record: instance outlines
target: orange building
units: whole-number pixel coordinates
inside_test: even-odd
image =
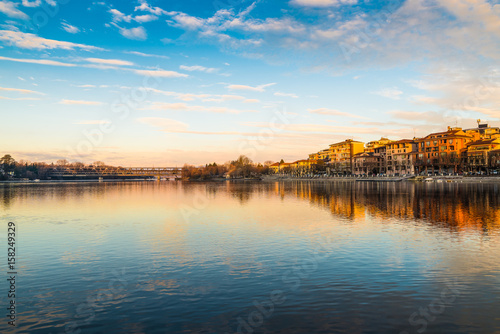
[[[460,171],[461,159],[462,152],[466,150],[467,144],[473,141],[474,137],[468,134],[458,127],[448,127],[448,130],[444,132],[432,133],[423,138],[414,139],[418,145],[418,153],[415,164],[415,173],[422,173],[422,172],[435,174],[440,173],[455,173]]]

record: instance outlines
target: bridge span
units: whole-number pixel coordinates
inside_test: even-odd
[[[180,178],[181,174],[182,168],[178,167],[124,167],[102,166],[83,166],[79,167],[71,166],[57,166],[49,171],[50,177],[62,179],[65,178],[102,178],[106,177],[113,178],[117,178],[122,177],[126,178],[141,177],[139,178],[153,177],[158,179],[163,178]]]

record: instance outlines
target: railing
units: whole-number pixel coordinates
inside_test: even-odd
[[[55,177],[85,176],[94,176],[98,177],[107,176],[168,176],[181,174],[181,168],[175,167],[132,167],[128,168],[122,167],[70,167],[58,166],[49,171],[49,175]]]

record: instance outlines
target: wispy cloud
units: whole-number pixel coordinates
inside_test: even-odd
[[[69,33],[74,34],[79,33],[80,31],[80,29],[76,27],[65,22],[62,22],[61,25],[63,30],[64,30]]]
[[[101,102],[93,101],[75,100],[70,100],[64,99],[60,101],[59,104],[70,105],[80,105],[95,106],[99,106],[104,104]]]
[[[104,51],[104,49],[98,47],[87,45],[74,43],[70,42],[47,39],[38,36],[30,33],[25,33],[18,31],[0,30],[0,41],[3,41],[8,44],[24,49],[35,49],[39,50],[52,49],[61,49],[70,50],[79,49],[87,51]]]
[[[13,98],[0,96],[0,99],[9,100],[19,101],[28,100],[41,100],[38,98],[32,98],[28,97],[22,98]]]
[[[0,87],[0,91],[5,91],[16,92],[24,94],[31,94],[46,95],[43,93],[31,90],[14,88],[2,87]]]
[[[170,59],[168,58],[170,57],[163,55],[148,54],[144,53],[135,51],[124,51],[124,53],[140,56],[145,57],[154,57],[166,59]]]
[[[325,108],[319,108],[317,109],[308,109],[309,114],[310,113],[323,115],[336,116],[346,117],[362,119],[366,119],[366,117],[361,116],[345,112],[342,112],[337,110]]]
[[[177,78],[188,77],[188,75],[174,71],[160,70],[134,70],[135,73],[140,75],[147,76],[156,77]]]
[[[92,58],[85,58],[84,60],[88,62],[99,64],[109,65],[124,66],[131,66],[135,64],[133,62],[115,59],[110,59]]]
[[[192,71],[197,71],[209,73],[213,73],[218,71],[220,69],[214,68],[208,68],[203,66],[197,65],[191,66],[181,65],[180,68],[181,70]]]
[[[18,4],[8,1],[0,1],[0,12],[1,12],[10,17],[24,20],[28,20],[30,18],[26,14],[18,9],[17,8]]]
[[[277,83],[268,83],[270,84],[266,84],[260,85],[255,87],[246,85],[234,85],[236,84],[229,85],[225,88],[227,88],[231,90],[243,90],[259,92],[264,92],[265,90],[265,88],[275,85]]]
[[[286,97],[297,98],[299,97],[295,94],[291,93],[275,92],[274,95],[277,96]]]
[[[378,91],[373,92],[373,94],[377,95],[391,99],[398,100],[400,99],[403,92],[397,88],[385,88]]]
[[[294,5],[302,6],[307,7],[327,7],[338,6],[344,4],[349,5],[353,5],[357,4],[358,0],[291,0],[290,3]]]
[[[0,56],[0,60],[15,61],[13,62],[29,63],[47,65],[54,66],[73,67],[77,66],[75,64],[65,63],[62,62],[43,59],[20,59],[16,58],[4,57]]]

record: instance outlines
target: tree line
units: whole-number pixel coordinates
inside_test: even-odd
[[[86,165],[81,162],[75,162],[71,163],[64,159],[57,160],[57,163],[33,162],[22,160],[17,161],[9,154],[5,154],[0,160],[0,180],[19,179],[28,179],[33,180],[37,179],[44,180],[50,179],[50,173],[54,168],[61,167],[85,167]],[[90,165],[97,166],[106,166],[102,161],[96,161]]]
[[[267,161],[263,164],[259,163],[253,163],[251,159],[243,155],[234,160],[221,164],[213,163],[202,166],[185,165],[182,169],[182,178],[188,180],[207,180],[217,178],[256,178],[269,173],[269,166],[273,161]],[[0,160],[0,180],[19,179],[28,179],[33,180],[37,179],[44,180],[50,179],[50,173],[54,168],[63,167],[67,167],[106,166],[106,164],[100,161],[96,161],[89,165],[79,162],[73,162],[71,163],[64,159],[59,160],[55,163],[36,162],[32,162],[25,160],[16,161],[10,154],[5,154]]]
[[[256,178],[269,173],[269,165],[273,163],[271,161],[267,161],[263,164],[259,163],[253,163],[251,159],[241,154],[235,161],[229,161],[224,164],[219,165],[214,162],[214,163],[196,167],[191,165],[185,165],[182,169],[182,178],[188,180],[207,180],[217,178]]]

